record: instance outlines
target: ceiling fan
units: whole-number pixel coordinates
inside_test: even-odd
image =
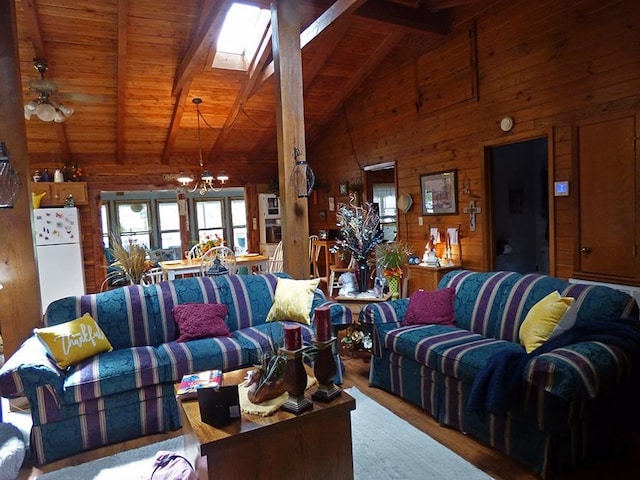
[[[25,105],[24,110],[25,119],[30,120],[34,113],[41,121],[49,122],[54,121],[58,123],[62,122],[74,113],[74,109],[67,105],[55,101],[50,97],[58,92],[58,84],[51,80],[44,77],[49,65],[46,60],[41,58],[34,58],[34,68],[41,74],[39,79],[29,81],[28,85],[30,89],[38,94],[37,99],[30,101]]]

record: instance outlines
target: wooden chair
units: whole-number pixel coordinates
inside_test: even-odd
[[[193,260],[202,256],[202,252],[199,244],[195,244],[186,254],[186,259],[189,260]]]
[[[267,273],[277,273],[283,271],[283,251],[282,240],[277,245],[273,255],[267,262]]]
[[[164,276],[163,269],[160,267],[154,267],[147,271],[144,275],[141,283],[144,285],[150,285],[155,284],[163,280]]]
[[[317,246],[315,242],[319,239],[318,235],[309,235],[309,266],[310,278],[316,278],[316,254]]]
[[[342,284],[339,279],[343,273],[352,272],[355,270],[356,264],[355,260],[352,256],[347,267],[338,267],[335,265],[330,265],[329,269],[330,271],[328,282],[328,292],[329,296],[333,296],[333,290],[342,288]]]
[[[227,274],[237,274],[237,265],[234,251],[230,248],[225,246],[218,246],[210,249],[202,255],[200,265],[200,276],[213,276]]]

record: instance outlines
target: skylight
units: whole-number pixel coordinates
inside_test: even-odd
[[[213,63],[213,67],[220,68],[247,69],[257,50],[270,20],[270,12],[266,9],[261,9],[256,6],[239,3],[233,3],[228,12],[217,40],[217,52]]]

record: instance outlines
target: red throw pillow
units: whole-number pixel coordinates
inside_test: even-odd
[[[227,315],[228,310],[226,305],[217,303],[191,303],[179,305],[173,308],[173,314],[178,326],[179,334],[177,341],[180,342],[202,338],[224,336],[232,335],[224,321]]]
[[[406,326],[420,324],[431,324],[454,325],[454,310],[455,288],[448,287],[443,289],[432,291],[425,291],[421,290],[411,294],[407,311],[402,325]]]

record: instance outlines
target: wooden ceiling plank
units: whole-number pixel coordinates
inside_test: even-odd
[[[220,155],[231,128],[235,121],[243,105],[251,94],[260,78],[260,74],[271,53],[272,41],[272,31],[270,25],[264,36],[253,60],[247,71],[247,75],[223,126],[221,134],[217,138],[207,156],[208,160],[214,160]]]
[[[215,45],[214,38],[218,35],[231,4],[231,0],[225,0],[218,2],[208,2],[206,6],[209,10],[204,17],[197,34],[191,43],[176,73],[176,78],[172,94],[175,97],[184,87],[185,82],[192,77],[202,58],[211,49],[215,49]]]
[[[415,8],[403,5],[392,3],[386,0],[369,0],[354,13],[358,16],[383,22],[390,25],[394,25],[418,34],[430,33],[447,34],[450,29],[448,12],[444,11],[433,12],[425,8]]]
[[[24,13],[26,21],[26,29],[31,39],[34,49],[34,53],[37,58],[47,58],[47,54],[41,32],[39,16],[34,0],[26,0],[23,5]],[[65,129],[63,123],[53,122],[55,130],[60,145],[61,158],[65,163],[70,161],[70,151]]]
[[[390,33],[385,39],[376,49],[373,55],[371,55],[367,61],[351,78],[339,93],[328,101],[323,113],[314,124],[323,125],[333,117],[345,99],[351,95],[355,90],[378,66],[391,52],[405,34],[395,31]]]
[[[127,87],[127,58],[128,26],[129,4],[128,0],[118,0],[117,23],[117,75],[116,79],[117,87],[117,108],[116,131],[116,163],[120,164],[124,163],[126,151],[125,147],[126,137],[126,125],[125,121],[126,109]]]
[[[181,90],[176,100],[172,114],[169,130],[165,143],[161,159],[161,163],[165,165],[169,164],[171,154],[173,149],[184,111],[191,83],[190,79],[187,84]]]

